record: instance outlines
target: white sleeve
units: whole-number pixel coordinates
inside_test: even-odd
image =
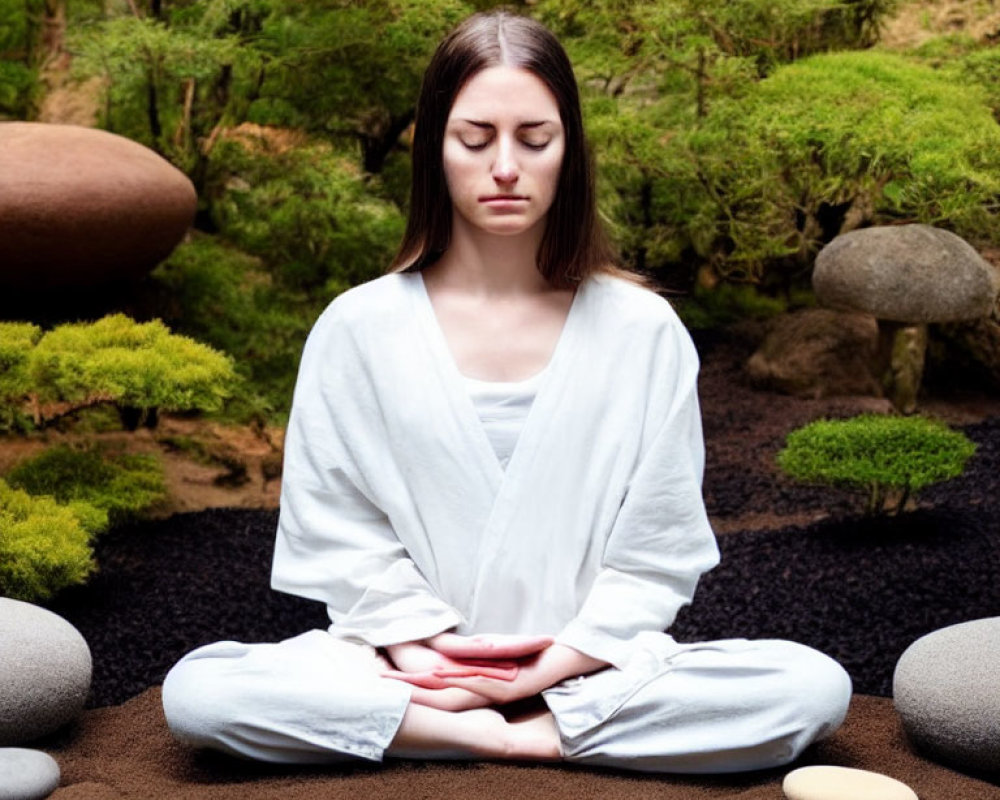
[[[665,631],[673,622],[680,608],[692,600],[699,577],[719,562],[719,551],[704,508],[701,486],[704,464],[704,449],[697,393],[698,358],[685,331],[672,343],[674,369],[666,415],[641,455],[605,547],[602,566],[577,616],[558,634],[557,641],[621,668],[632,650],[628,641],[643,631]]]
[[[350,354],[343,354],[344,342],[332,343],[324,332],[313,331],[304,351],[286,435],[280,510],[271,581],[273,589],[325,602],[338,635],[379,646],[429,637],[458,625],[463,619],[458,611],[437,597],[398,539],[389,520],[349,476],[356,461],[338,429],[345,424],[357,426],[378,415],[366,414],[366,403],[356,404],[335,395],[349,390],[363,392],[357,368],[352,368]],[[381,434],[376,422],[368,422],[372,438]],[[347,420],[335,417],[341,407]]]

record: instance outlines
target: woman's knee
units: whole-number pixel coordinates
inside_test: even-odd
[[[844,721],[852,694],[852,682],[846,670],[834,659],[810,647],[785,641],[782,645],[784,652],[782,658],[786,665],[786,673],[782,681],[786,689],[786,703],[798,733],[794,756],[798,755],[806,746],[833,733]]]
[[[176,664],[165,677],[162,689],[162,703],[168,727],[175,737],[186,744],[201,747],[216,747],[232,722],[233,710],[239,702],[234,693],[237,687],[233,680],[224,658],[193,658],[189,655]]]

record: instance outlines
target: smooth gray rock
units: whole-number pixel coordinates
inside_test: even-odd
[[[903,653],[896,666],[893,685],[895,707],[902,718],[904,729],[914,745],[931,757],[947,765],[963,770],[1000,773],[1000,616],[945,627],[918,639]]]
[[[920,224],[858,229],[836,237],[822,249],[816,258],[812,281],[817,298],[822,305],[833,309],[861,311],[885,320],[907,323],[935,323],[981,318],[990,314],[1000,287],[1000,274],[964,240],[949,231]]]
[[[0,746],[23,744],[55,731],[77,717],[83,707],[89,691],[92,673],[92,662],[89,647],[77,629],[60,616],[32,604],[0,597]]]
[[[41,800],[53,792],[58,786],[60,779],[60,768],[56,761],[46,753],[36,750],[17,748],[0,748],[0,800]]]

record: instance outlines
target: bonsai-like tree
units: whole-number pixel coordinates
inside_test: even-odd
[[[805,482],[831,485],[866,491],[868,496],[867,514],[901,513],[911,496],[932,484],[961,475],[976,446],[962,433],[951,429],[943,423],[920,416],[903,417],[871,414],[866,414],[845,420],[818,420],[788,434],[785,447],[777,456],[778,466],[791,477]]]

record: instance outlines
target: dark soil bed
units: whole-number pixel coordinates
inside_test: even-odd
[[[901,653],[916,637],[945,625],[1000,614],[1000,517],[996,492],[1000,476],[1000,403],[980,394],[958,398],[928,398],[928,405],[959,420],[975,417],[981,421],[961,426],[980,447],[965,476],[924,492],[919,509],[896,518],[865,520],[856,513],[857,499],[844,492],[795,485],[775,472],[772,459],[790,430],[820,416],[846,416],[879,404],[873,399],[800,400],[754,390],[745,384],[739,371],[747,344],[726,339],[698,342],[704,359],[701,388],[708,462],[704,487],[709,510],[721,533],[722,564],[703,579],[693,604],[684,610],[671,632],[683,641],[741,636],[789,638],[817,647],[841,661],[854,678],[856,693],[890,695],[893,666]],[[49,605],[76,625],[88,640],[95,660],[91,707],[117,704],[162,681],[165,672],[183,653],[214,640],[273,641],[328,622],[320,604],[270,592],[267,581],[277,512],[217,509],[124,526],[102,537],[96,548],[101,571],[87,586],[65,592]]]

